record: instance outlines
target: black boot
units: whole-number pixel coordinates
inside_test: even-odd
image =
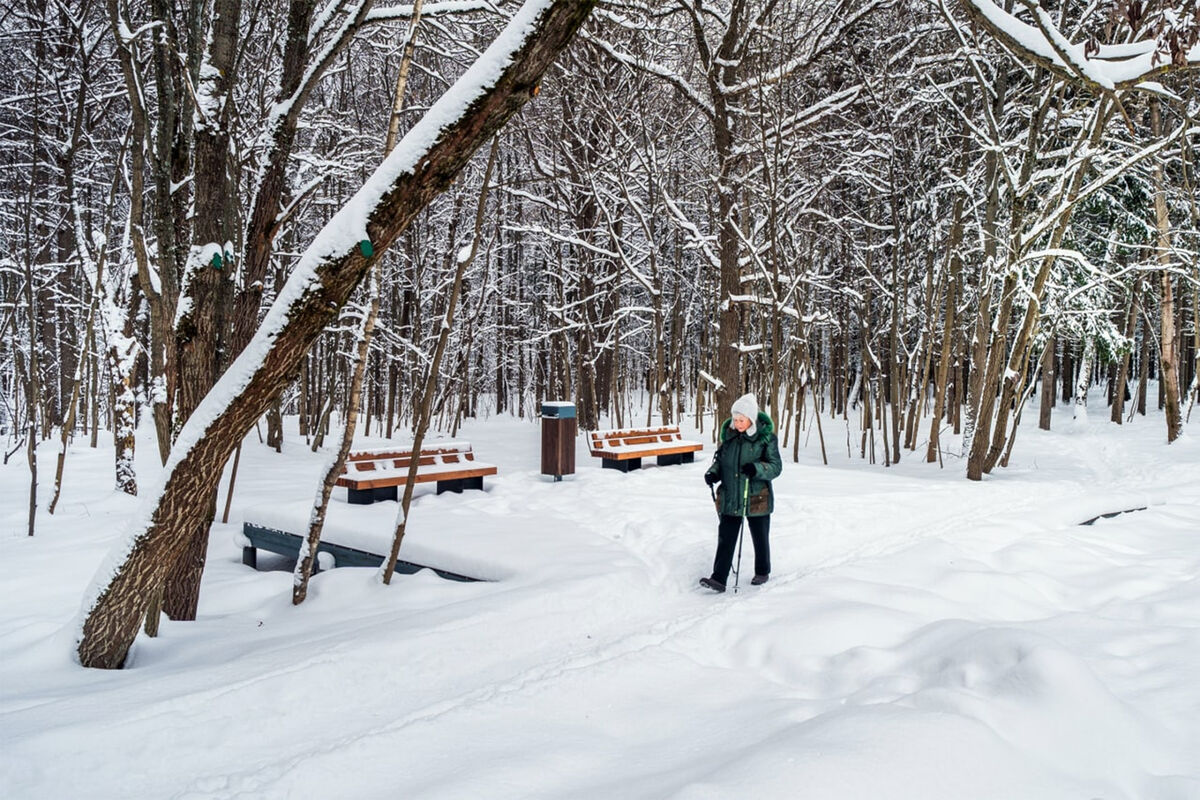
[[[769,579],[769,575],[763,574],[761,575],[756,575],[752,578],[751,583],[753,585],[758,585],[765,584]]]
[[[699,580],[700,585],[715,592],[722,593],[726,591],[726,585],[712,578],[704,577]]]

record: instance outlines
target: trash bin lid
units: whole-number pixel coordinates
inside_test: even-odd
[[[543,417],[550,418],[572,418],[576,417],[576,407],[574,403],[562,401],[547,401],[542,403],[541,413]]]

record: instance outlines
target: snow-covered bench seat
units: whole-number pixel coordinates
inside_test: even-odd
[[[627,472],[632,469],[640,469],[642,457],[656,456],[658,465],[668,465],[694,462],[694,453],[703,449],[702,443],[684,440],[678,426],[661,426],[659,427],[596,431],[590,433],[591,455],[603,459],[602,467]]]
[[[396,568],[409,573],[426,567],[445,577],[460,576],[482,581],[503,581],[531,567],[530,551],[537,550],[548,559],[563,558],[562,543],[551,534],[541,534],[534,511],[492,509],[493,503],[482,493],[436,496],[431,492],[415,497],[399,557],[405,562]],[[355,505],[344,502],[330,502],[318,550],[318,563],[323,559],[328,569],[331,554],[335,566],[377,566],[390,551],[400,508],[394,503]],[[242,524],[233,538],[247,566],[257,566],[261,560],[255,550],[277,553],[292,559],[297,557],[301,537],[306,536],[313,511],[312,492],[303,492],[291,497],[279,497],[243,509]],[[515,539],[511,531],[521,534]]]
[[[353,504],[368,504],[382,500],[395,500],[399,497],[397,488],[406,482],[412,456],[411,449],[383,449],[354,451],[348,455],[343,475],[337,479],[337,485],[348,488],[348,501]],[[418,471],[415,479],[417,483],[436,481],[438,494],[448,491],[460,493],[465,489],[483,489],[483,476],[494,475],[499,471],[495,465],[475,461],[471,444],[467,442],[439,442],[421,449]]]
[[[257,570],[257,551],[261,549],[294,559],[298,558],[303,535],[269,527],[250,521],[244,521],[242,533],[245,539],[243,546],[243,564]],[[319,572],[321,563],[332,556],[332,567],[362,566],[378,567],[385,561],[384,555],[324,540],[318,544],[318,558],[314,565],[314,572]],[[442,578],[459,581],[471,582],[479,579],[453,572],[403,560],[397,560],[395,571],[404,574],[413,574],[428,567]],[[321,558],[320,553],[328,554],[325,560]]]

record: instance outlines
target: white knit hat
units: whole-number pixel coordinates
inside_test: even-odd
[[[757,418],[759,411],[757,402],[753,393],[747,393],[739,398],[733,403],[731,411],[732,415],[742,415],[750,420],[751,426],[746,430],[747,435],[752,436],[756,433],[756,428]]]

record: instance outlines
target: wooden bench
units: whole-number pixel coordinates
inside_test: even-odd
[[[703,450],[702,443],[683,440],[678,425],[649,428],[596,431],[591,433],[591,455],[603,459],[602,467],[627,472],[632,469],[640,469],[642,457],[656,456],[659,466],[694,462],[694,453]]]
[[[398,487],[405,484],[412,456],[412,450],[379,449],[352,452],[348,455],[343,475],[335,483],[348,489],[348,501],[353,504],[368,504],[383,500],[398,500]],[[465,442],[437,442],[421,450],[418,472],[415,479],[417,483],[436,481],[438,494],[448,491],[460,493],[465,489],[483,489],[483,476],[494,475],[499,471],[495,465],[475,461],[471,445]]]
[[[243,564],[257,570],[257,550],[264,550],[288,557],[294,560],[298,558],[302,536],[246,521],[243,525],[243,534],[249,543],[243,546]],[[345,566],[360,566],[377,567],[384,562],[385,556],[325,541],[318,543],[317,553],[327,553],[333,557],[334,567]],[[395,571],[404,574],[414,574],[420,570],[429,568],[444,579],[474,583],[475,578],[398,559]],[[320,557],[313,564],[313,573],[320,572]]]

